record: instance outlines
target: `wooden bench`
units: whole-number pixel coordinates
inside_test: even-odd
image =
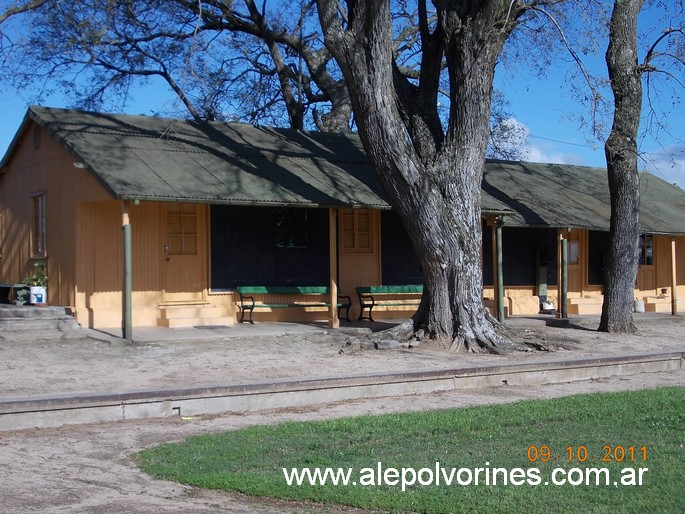
[[[249,322],[254,325],[253,316],[254,309],[265,308],[271,309],[288,308],[323,307],[330,307],[330,288],[326,286],[241,286],[236,288],[240,296],[240,307],[241,311],[240,324],[245,321],[245,313],[249,311]],[[285,303],[263,303],[255,301],[255,295],[297,295],[318,296],[320,301],[296,301]],[[350,297],[339,294],[337,306],[339,319],[341,316],[341,310],[345,310],[344,320],[350,321],[349,316],[349,309],[351,305],[351,301]]]
[[[25,284],[0,284],[0,303],[5,304],[14,304],[16,294],[18,290],[26,290],[26,303],[28,303],[28,299],[29,285]]]
[[[411,307],[416,307],[420,304],[423,287],[422,285],[387,285],[383,286],[365,286],[357,287],[356,290],[359,300],[361,309],[360,310],[359,320],[367,319],[373,322],[372,313],[372,309],[377,306],[400,307],[410,306]],[[364,316],[365,309],[368,309],[368,316]]]

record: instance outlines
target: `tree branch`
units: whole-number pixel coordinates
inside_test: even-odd
[[[568,41],[562,28],[554,16],[545,10],[537,6],[531,6],[529,9],[536,13],[546,16],[552,23],[557,30],[565,47],[575,62],[579,69],[592,94],[592,131],[596,136],[599,132],[599,127],[596,120],[596,113],[599,107],[601,95],[593,83],[592,77],[577,53]]]
[[[51,0],[32,0],[24,4],[13,7],[8,8],[7,10],[0,14],[0,25],[8,19],[18,14],[24,13],[32,10],[37,9],[48,3]]]

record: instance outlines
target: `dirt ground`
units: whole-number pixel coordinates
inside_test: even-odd
[[[548,327],[536,320],[511,322],[517,338],[549,347],[550,352],[529,352],[506,357],[475,355],[452,355],[421,347],[398,351],[360,351],[355,343],[366,333],[355,328],[339,332],[312,327],[296,332],[262,336],[242,335],[201,340],[150,341],[127,345],[120,342],[80,338],[42,340],[31,334],[0,334],[0,398],[52,393],[134,390],[139,388],[184,385],[242,383],[394,371],[428,369],[566,358],[685,350],[683,317],[651,316],[638,319],[639,334],[630,337],[595,333],[596,320],[577,320],[567,328]],[[166,441],[179,440],[191,435],[234,429],[250,425],[345,416],[478,405],[592,392],[641,389],[672,385],[685,386],[685,370],[670,372],[650,373],[538,387],[509,387],[341,402],[304,408],[203,416],[190,419],[170,418],[95,424],[0,433],[0,509],[5,512],[85,512],[89,513],[208,512],[321,512],[321,507],[267,500],[201,490],[151,478],[138,471],[133,458],[140,449]]]
[[[339,330],[329,330],[322,326],[286,324],[247,324],[210,330],[188,329],[143,332],[140,340],[131,345],[116,338],[92,331],[69,333],[61,337],[28,332],[0,334],[0,398],[64,393],[125,391],[193,386],[245,384],[358,375],[493,365],[603,356],[636,354],[685,350],[685,322],[682,316],[653,315],[641,317],[638,322],[639,333],[633,336],[602,334],[594,331],[599,321],[593,318],[578,318],[565,327],[548,326],[540,319],[514,318],[507,322],[514,340],[544,347],[551,351],[516,352],[507,356],[451,353],[422,345],[397,351],[368,351],[359,349],[360,341],[385,337],[379,332],[373,333],[364,322],[344,326]],[[394,326],[390,324],[374,324],[374,330]]]

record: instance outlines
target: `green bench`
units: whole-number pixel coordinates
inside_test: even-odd
[[[253,316],[254,309],[265,308],[271,309],[288,308],[323,307],[330,307],[330,288],[326,286],[239,286],[236,289],[240,296],[240,307],[241,311],[240,324],[245,321],[245,313],[249,311],[249,322],[254,325]],[[255,295],[297,295],[318,296],[320,301],[297,301],[285,303],[257,303],[255,300]],[[351,305],[351,301],[350,297],[338,294],[338,301],[336,305],[338,310],[338,317],[341,318],[341,310],[345,310],[344,320],[350,321],[349,316],[349,309]]]
[[[417,307],[420,303],[423,290],[423,285],[387,285],[383,286],[365,286],[357,287],[356,291],[359,298],[360,308],[359,320],[367,319],[373,322],[372,313],[372,309],[377,306],[400,307],[408,306]],[[364,316],[364,311],[368,308],[368,316]]]

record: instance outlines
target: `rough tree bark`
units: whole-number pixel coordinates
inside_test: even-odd
[[[498,332],[499,326],[483,307],[482,288],[480,189],[487,143],[495,61],[522,10],[518,2],[498,1],[467,2],[435,1],[439,23],[431,30],[424,0],[419,2],[421,43],[422,48],[420,79],[412,84],[399,72],[393,59],[392,30],[388,1],[368,0],[347,1],[347,26],[343,27],[336,0],[318,0],[318,8],[326,45],[342,70],[349,90],[360,136],[368,157],[410,236],[425,277],[423,299],[410,328],[414,331],[423,330],[427,337],[441,340],[455,350],[503,352],[512,344]],[[444,57],[450,84],[449,126],[443,129],[437,113],[439,78]]]
[[[634,331],[632,311],[638,264],[639,238],[639,178],[637,166],[637,139],[642,103],[642,70],[638,63],[637,46],[637,18],[645,0],[615,0],[610,26],[610,36],[606,59],[615,105],[612,130],[605,144],[609,187],[611,199],[610,242],[608,251],[605,257],[604,278],[604,298],[599,331],[629,333]]]

